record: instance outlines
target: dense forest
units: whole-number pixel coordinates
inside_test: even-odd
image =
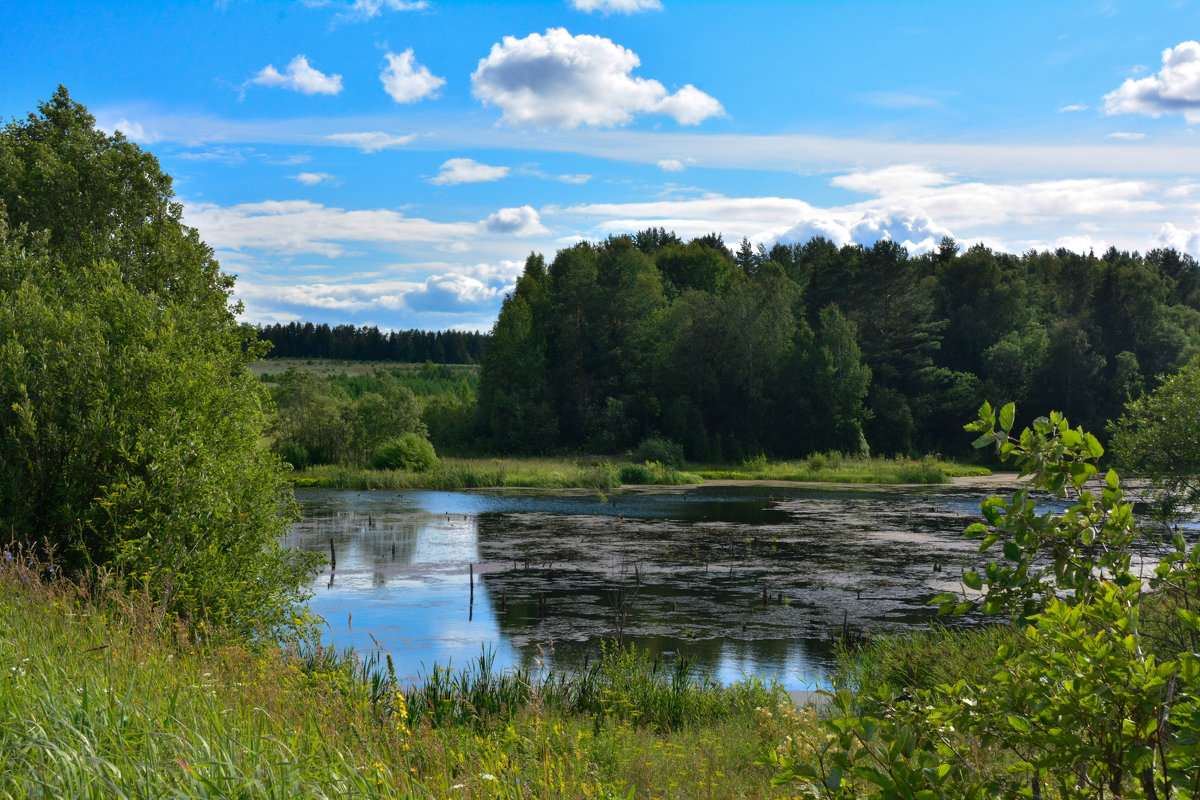
[[[449,330],[436,332],[416,330],[396,331],[382,331],[376,326],[336,325],[291,322],[285,325],[280,323],[258,327],[259,340],[270,341],[274,345],[268,356],[275,358],[328,358],[348,360],[448,364],[479,363],[486,350],[488,336],[482,333]]]
[[[985,399],[1008,398],[1027,410],[1057,409],[1099,433],[1122,408],[1189,360],[1200,348],[1200,276],[1195,259],[1170,249],[1082,255],[1065,250],[1006,254],[978,245],[964,250],[947,238],[937,250],[915,257],[894,241],[840,247],[819,237],[798,245],[753,246],[744,240],[735,254],[715,234],[686,242],[660,228],[561,249],[550,263],[535,253],[504,303],[483,363],[479,396],[481,430],[494,448],[511,453],[573,449],[618,452],[655,433],[681,443],[692,460],[736,460],[759,452],[784,458],[827,449],[883,455],[967,450],[961,428]]]

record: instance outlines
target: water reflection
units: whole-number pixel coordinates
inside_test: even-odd
[[[328,554],[331,542],[337,565],[314,581],[311,608],[325,618],[334,645],[390,651],[401,674],[411,678],[437,664],[463,663],[488,645],[500,664],[572,666],[593,658],[601,640],[618,638],[666,655],[685,653],[726,680],[748,673],[777,675],[790,689],[813,685],[830,662],[831,638],[846,628],[854,631],[903,628],[929,619],[928,599],[939,591],[958,589],[958,574],[979,560],[975,545],[958,538],[983,495],[945,490],[932,494],[885,490],[861,491],[718,487],[687,491],[633,491],[602,497],[595,494],[298,491],[305,517],[289,533],[287,545]]]

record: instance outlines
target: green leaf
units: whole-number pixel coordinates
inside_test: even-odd
[[[1010,402],[1001,409],[999,417],[1000,422],[1000,426],[1006,433],[1012,429],[1014,423],[1015,413],[1015,404]]]
[[[1028,721],[1021,717],[1013,715],[1008,715],[1007,720],[1010,726],[1015,730],[1022,733],[1028,733],[1030,730],[1030,725]]]
[[[1107,487],[1114,490],[1119,488],[1119,478],[1115,470],[1110,468],[1106,474],[1105,479]]]
[[[982,589],[982,580],[977,571],[965,571],[962,575],[962,582],[969,588],[977,591]]]

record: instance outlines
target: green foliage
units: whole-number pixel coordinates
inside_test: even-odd
[[[428,471],[437,466],[438,460],[433,446],[429,441],[414,433],[406,433],[397,437],[385,440],[374,449],[372,456],[373,466],[377,469],[399,469],[420,472]]]
[[[382,441],[409,433],[423,436],[427,431],[421,419],[421,407],[413,392],[387,373],[372,378],[369,392],[354,383],[358,391],[354,394],[344,386],[346,381],[326,378],[312,371],[291,367],[278,377],[273,393],[277,410],[273,426],[277,451],[282,455],[289,452],[309,464],[345,463],[365,464]]]
[[[654,461],[673,468],[681,468],[684,460],[682,446],[672,441],[659,437],[650,437],[643,440],[633,454],[633,461],[641,463]]]
[[[1015,408],[1011,403],[996,411],[986,403],[969,429],[977,433],[976,447],[993,447],[1000,457],[1014,462],[1029,481],[1009,499],[990,497],[981,507],[985,522],[970,525],[965,536],[981,539],[981,552],[999,548],[1004,558],[963,574],[964,595],[940,595],[943,612],[961,614],[977,606],[986,613],[1011,615],[1024,625],[1025,641],[1017,646],[1001,642],[988,670],[930,686],[926,676],[901,692],[888,685],[903,682],[891,676],[866,697],[837,692],[824,736],[798,739],[763,759],[775,767],[777,783],[802,782],[817,796],[960,798],[1011,796],[1074,798],[1200,796],[1200,657],[1195,653],[1200,616],[1191,611],[1200,600],[1200,544],[1190,548],[1178,534],[1152,575],[1141,575],[1133,568],[1134,519],[1117,474],[1110,469],[1097,487],[1097,461],[1104,453],[1099,441],[1055,412],[1014,436]],[[1152,653],[1142,619],[1146,611],[1173,614],[1175,639],[1159,640]],[[1072,499],[1061,515],[1039,508],[1034,491]]]
[[[278,540],[295,514],[284,471],[261,443],[266,397],[247,369],[237,332],[185,334],[187,314],[124,285],[113,267],[100,265],[66,275],[30,271],[18,285],[0,287],[0,461],[0,525],[16,537],[48,542],[69,569],[116,568],[134,588],[147,592],[167,610],[216,621],[247,633],[288,625],[294,604],[306,595],[301,587],[313,563],[280,549]]]
[[[227,302],[233,278],[221,274],[210,250],[180,221],[181,207],[171,201],[170,181],[153,158],[122,138],[94,130],[92,117],[61,89],[36,114],[7,126],[0,138],[0,463],[0,526],[12,540],[36,542],[71,573],[114,573],[129,587],[154,600],[161,614],[180,614],[248,636],[274,635],[296,624],[295,609],[315,564],[313,558],[284,551],[278,541],[296,514],[284,466],[265,448],[262,438],[269,400],[245,364],[262,351],[251,332],[236,325]],[[10,232],[3,210],[20,226]]]
[[[1200,416],[1196,413],[1200,392],[1200,358],[1196,358],[1177,373],[1167,378],[1155,391],[1132,400],[1120,418],[1111,425],[1112,447],[1116,461],[1124,468],[1146,476],[1151,482],[1151,489],[1159,517],[1164,522],[1174,522],[1200,500]]]
[[[95,128],[94,118],[61,87],[27,119],[9,123],[0,134],[0,203],[14,232],[14,244],[45,253],[66,269],[84,269],[101,260],[113,264],[122,281],[140,293],[157,295],[206,325],[224,327],[232,323],[228,301],[234,278],[221,272],[211,250],[199,238],[196,230],[182,224],[182,205],[174,201],[171,177],[160,170],[157,160],[118,133],[111,136]]]
[[[681,444],[691,461],[738,463],[747,453],[789,459],[824,450],[901,455],[929,452],[970,454],[956,424],[990,395],[1007,395],[1027,405],[1057,407],[1093,431],[1200,350],[1200,269],[1191,257],[1171,251],[1079,255],[1063,250],[1014,256],[975,246],[963,252],[949,239],[936,251],[915,258],[893,241],[840,247],[819,237],[802,244],[758,247],[745,240],[734,255],[714,236],[683,242],[660,228],[561,249],[548,267],[540,256],[531,256],[514,292],[506,298],[482,367],[479,419],[493,447],[505,452],[549,452],[563,449],[620,452],[654,430]]]

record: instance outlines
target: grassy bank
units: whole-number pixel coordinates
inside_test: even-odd
[[[366,665],[326,652],[251,648],[160,619],[153,608],[108,592],[97,602],[73,586],[41,584],[30,570],[6,565],[0,572],[0,797],[94,798],[155,797],[610,798],[780,797],[788,792],[770,787],[769,769],[752,762],[789,732],[779,716],[754,710],[782,700],[773,689],[752,681],[726,688],[707,684],[626,651],[614,651],[577,677],[541,678],[524,673],[499,674],[483,663],[468,671],[435,671],[422,686],[401,691],[377,659]]]
[[[823,482],[874,484],[942,484],[956,477],[991,475],[991,471],[984,467],[958,464],[929,457],[920,460],[905,458],[855,458],[836,453],[817,453],[799,461],[769,462],[762,458],[746,461],[737,470],[719,467],[698,469],[699,474],[707,480],[725,479],[769,481]]]
[[[826,482],[874,484],[941,484],[954,477],[992,474],[985,468],[929,459],[854,459],[835,454],[817,454],[795,462],[749,461],[736,468],[704,466],[674,469],[655,462],[644,464],[595,460],[590,461],[546,458],[464,459],[443,458],[437,468],[429,471],[380,470],[334,465],[317,466],[294,472],[293,483],[302,487],[370,489],[431,489],[442,490],[515,487],[557,489],[609,489],[624,485],[689,485],[711,480]]]
[[[702,480],[698,474],[674,470],[658,464],[638,465],[605,461],[579,461],[541,458],[465,459],[444,458],[435,469],[423,472],[400,470],[380,470],[332,465],[318,466],[295,472],[293,479],[294,485],[330,488],[376,489],[431,489],[442,490],[515,487],[555,489],[575,488],[605,490],[626,484],[649,484],[680,485],[697,483]]]

